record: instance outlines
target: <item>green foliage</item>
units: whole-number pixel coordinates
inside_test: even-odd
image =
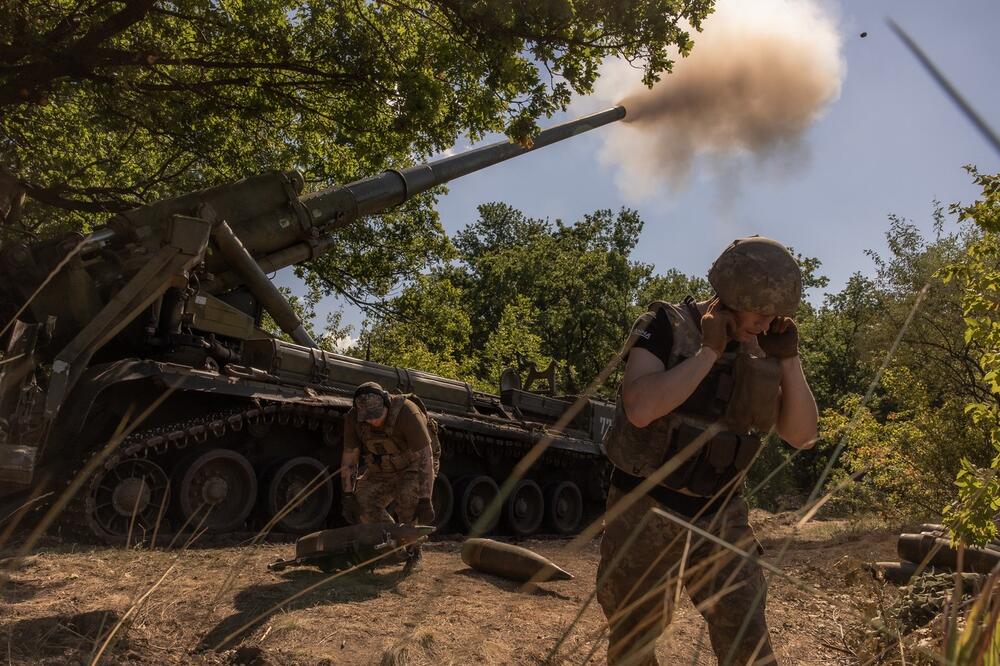
[[[952,496],[954,475],[961,468],[963,458],[983,449],[986,436],[982,429],[964,418],[964,399],[957,396],[936,404],[932,398],[933,390],[908,367],[889,368],[882,377],[881,387],[893,408],[884,412],[876,406],[862,405],[862,396],[855,395],[846,399],[841,410],[826,410],[821,426],[824,438],[838,442],[843,439],[847,445],[842,459],[847,470],[860,475],[859,486],[852,492],[878,498],[885,509],[907,515],[933,515]]]
[[[385,311],[371,316],[361,338],[371,345],[371,358],[407,366],[407,345],[419,345],[427,339],[443,341],[429,348],[434,357],[423,357],[417,368],[427,370],[451,366],[456,372],[443,373],[472,382],[483,390],[496,391],[502,370],[516,365],[516,352],[543,369],[550,360],[557,360],[560,390],[569,393],[582,392],[616,354],[628,328],[650,300],[667,296],[679,301],[689,289],[703,295],[707,282],[672,271],[665,276],[653,276],[651,267],[629,259],[643,226],[634,210],[599,210],[572,224],[530,218],[507,205],[494,203],[479,207],[480,218],[454,236],[455,261],[437,268],[409,285],[400,296],[389,301]],[[467,323],[467,328],[450,327],[438,321],[442,318]],[[609,394],[617,380],[614,375],[597,390]]]
[[[390,320],[394,325],[374,326],[362,332],[356,349],[351,351],[356,355],[363,355],[373,361],[417,369],[449,377],[466,377],[472,373],[472,360],[465,344],[471,333],[472,325],[463,305],[462,289],[448,279],[441,279],[441,275],[420,276],[390,303],[395,314]]]
[[[479,364],[481,380],[484,390],[496,391],[500,385],[500,375],[506,368],[517,367],[517,354],[533,361],[539,370],[545,368],[552,359],[542,353],[542,339],[537,333],[537,323],[540,317],[537,309],[525,295],[516,295],[514,300],[505,306],[495,330],[490,334],[481,354]]]
[[[527,298],[538,314],[535,323],[543,354],[562,361],[560,377],[564,389],[572,393],[582,391],[619,349],[623,333],[639,313],[635,304],[639,284],[650,274],[650,267],[628,260],[644,224],[635,212],[624,208],[616,214],[609,210],[596,211],[574,224],[527,219],[523,214],[499,203],[480,207],[480,219],[455,236],[473,324],[472,349],[482,348],[506,307],[521,297]]]
[[[954,606],[949,608],[945,618],[944,637],[942,655],[945,664],[973,664],[977,666],[1000,666],[1000,575],[993,573],[977,596],[969,609],[964,613]]]
[[[714,296],[714,291],[706,278],[686,275],[677,269],[671,268],[662,275],[650,276],[643,284],[638,302],[642,304],[648,304],[658,300],[670,303],[680,303],[688,294],[699,300],[706,300]]]
[[[828,294],[821,307],[800,313],[797,319],[800,335],[800,355],[814,395],[820,408],[838,408],[845,395],[863,394],[875,374],[868,361],[869,351],[866,341],[867,335],[878,322],[879,299],[872,281],[857,273],[850,277],[845,287],[837,294]]]
[[[294,268],[296,275],[305,281],[309,289],[324,294],[338,294],[366,309],[377,308],[384,297],[406,280],[416,275],[427,267],[454,256],[454,251],[433,208],[433,197],[427,194],[416,197],[390,212],[338,230],[336,250]]]
[[[985,232],[996,233],[1000,232],[1000,174],[982,174],[974,167],[966,167],[976,184],[982,189],[981,198],[967,206],[954,205],[951,209],[959,215],[960,220],[971,220]]]
[[[942,271],[943,278],[961,289],[966,344],[977,348],[978,369],[989,392],[967,405],[966,411],[972,422],[986,431],[992,447],[992,460],[964,459],[956,477],[958,499],[945,509],[947,523],[958,539],[980,544],[995,538],[998,529],[995,518],[1000,510],[1000,378],[1000,236],[1000,176],[981,174],[970,168],[974,180],[982,189],[981,199],[966,207],[952,207],[962,219],[972,220],[984,233],[969,246],[964,256]]]
[[[497,130],[527,142],[539,119],[566,108],[573,94],[590,93],[603,58],[617,56],[644,63],[644,77],[650,84],[693,46],[686,24],[698,30],[713,1],[639,0],[624,8],[614,0],[574,3],[564,0],[457,2],[449,0],[354,1],[264,0],[224,3],[193,0],[78,3],[67,0],[0,2],[0,241],[30,233],[46,236],[70,229],[86,231],[116,212],[158,199],[272,170],[299,169],[312,189],[412,163],[449,147],[464,133],[475,139]],[[344,232],[336,260],[318,261],[305,269],[318,285],[357,300],[385,296],[401,275],[412,276],[440,256],[444,239],[432,209],[434,195],[427,195],[385,219]],[[368,256],[372,235],[380,238],[389,251]]]
[[[960,260],[979,235],[969,224],[945,235],[943,209],[934,206],[935,237],[927,240],[912,223],[891,215],[886,240],[890,251],[885,257],[869,251],[877,269],[873,278],[854,275],[841,293],[829,296],[815,315],[802,318],[803,362],[823,415],[817,447],[794,464],[802,486],[815,479],[840,443],[847,448],[836,464],[835,484],[853,474],[857,481],[840,494],[839,506],[877,507],[897,513],[934,515],[953,494],[953,479],[962,466],[963,457],[986,464],[992,456],[986,429],[965,418],[964,404],[988,395],[977,360],[982,348],[966,339],[961,289],[939,277],[940,268]],[[880,381],[874,384],[876,369],[886,364]]]

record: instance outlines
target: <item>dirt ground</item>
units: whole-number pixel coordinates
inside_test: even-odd
[[[401,666],[415,664],[516,664],[605,662],[605,621],[597,603],[590,603],[598,560],[598,539],[571,553],[563,540],[533,540],[520,543],[552,559],[575,575],[575,580],[545,584],[528,593],[517,585],[471,570],[461,562],[457,540],[427,544],[423,565],[405,576],[400,565],[334,578],[310,568],[268,573],[266,564],[291,554],[291,544],[164,551],[126,550],[47,542],[25,560],[0,590],[0,664],[90,664],[107,641],[101,663],[184,664],[376,664]],[[818,596],[771,574],[767,614],[774,644],[782,664],[852,664],[842,632],[870,601],[871,583],[859,568],[862,561],[893,559],[896,530],[866,529],[840,521],[816,521],[794,532],[790,515],[754,511],[751,519],[770,559],[775,560],[787,538],[789,546],[779,566],[791,577],[828,593]],[[714,664],[703,620],[686,600],[657,650],[662,664]]]

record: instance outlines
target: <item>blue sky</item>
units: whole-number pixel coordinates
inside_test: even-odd
[[[934,2],[927,0],[857,0],[823,3],[836,16],[842,36],[846,74],[841,93],[803,138],[807,156],[792,171],[779,175],[770,170],[743,172],[735,197],[716,171],[697,166],[685,190],[659,194],[641,201],[628,200],[614,183],[615,166],[600,162],[601,129],[452,182],[449,193],[440,199],[439,210],[445,229],[451,234],[476,219],[476,206],[487,201],[504,201],[532,216],[573,221],[598,208],[636,207],[646,224],[634,258],[654,265],[659,273],[674,268],[702,276],[716,255],[731,239],[756,233],[773,237],[822,262],[821,272],[830,278],[829,292],[839,290],[853,272],[873,273],[866,249],[883,250],[888,213],[902,215],[930,233],[932,202],[969,201],[977,194],[962,166],[975,163],[984,171],[1000,171],[1000,159],[888,28],[884,18],[891,17],[911,35],[990,124],[1000,127],[1000,43],[996,37],[1000,22],[1000,2],[993,0]],[[360,327],[362,314],[346,307],[345,322]],[[321,311],[338,308],[339,302],[331,297],[322,304]],[[294,287],[294,279],[284,271],[277,282]]]

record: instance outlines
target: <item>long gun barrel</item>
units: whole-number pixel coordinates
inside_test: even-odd
[[[171,215],[190,215],[200,207],[209,209],[220,219],[226,220],[247,251],[267,273],[308,260],[326,251],[333,243],[332,233],[362,217],[383,212],[422,192],[468,174],[621,119],[626,115],[625,107],[618,106],[543,130],[527,145],[504,141],[424,164],[400,170],[390,170],[374,176],[300,196],[305,181],[299,172],[267,174],[161,201],[119,214],[108,227],[95,231],[85,243],[100,246],[118,237],[153,238]],[[207,290],[217,293],[239,286],[245,281],[224,256],[213,255],[205,258],[208,269],[219,274]]]
[[[353,215],[360,216],[374,214],[402,203],[411,197],[436,186],[523,154],[618,120],[625,116],[625,108],[620,106],[555,126],[539,133],[529,147],[516,143],[504,141],[425,164],[398,171],[388,171],[376,176],[360,180],[338,188],[333,188],[303,197],[303,203],[317,215],[316,223],[342,227],[343,218],[336,215],[345,190],[354,201]],[[325,205],[330,200],[336,205]]]
[[[292,225],[287,219],[267,220],[258,219],[233,225],[235,233],[242,238],[264,272],[268,273],[309,260],[328,250],[333,244],[332,232],[362,217],[379,213],[398,205],[422,192],[468,174],[621,119],[625,116],[626,108],[619,106],[546,129],[535,137],[530,147],[508,141],[504,141],[425,164],[397,171],[393,170],[344,185],[330,188],[303,196],[295,207],[302,205],[298,216],[308,215],[311,236],[301,234],[302,225]],[[217,293],[242,284],[242,277],[232,271],[220,274],[208,290]],[[274,241],[279,237],[289,239],[271,252],[260,252],[260,248],[280,245]],[[283,229],[296,226],[290,234]]]

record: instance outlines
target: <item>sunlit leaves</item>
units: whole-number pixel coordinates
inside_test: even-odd
[[[466,133],[474,138],[498,130],[517,138],[534,133],[537,120],[566,107],[573,92],[589,93],[602,58],[614,55],[648,61],[651,72],[669,68],[671,47],[690,41],[678,23],[687,18],[696,26],[713,4],[705,0],[678,7],[666,0],[644,0],[625,11],[613,0],[580,3],[525,0],[517,2],[379,1],[336,0],[320,3],[297,0],[252,0],[224,4],[195,0],[79,5],[30,0],[5,4],[0,13],[0,81],[2,120],[3,167],[36,188],[54,188],[68,210],[75,201],[99,202],[112,209],[272,169],[300,168],[319,183],[346,179],[442,151]],[[135,11],[132,20],[108,25],[126,6]],[[29,221],[41,222],[37,205],[29,208]]]
[[[475,140],[491,132],[505,132],[517,140],[530,138],[542,118],[567,107],[572,95],[590,92],[602,59],[616,56],[647,62],[647,79],[670,67],[675,45],[683,54],[690,42],[684,20],[697,28],[713,1],[638,0],[625,8],[615,0],[536,0],[467,2],[406,0],[359,1],[261,0],[222,3],[199,0],[80,3],[27,0],[0,5],[0,172],[10,173],[28,189],[28,201],[17,223],[44,236],[103,224],[111,212],[267,171],[299,169],[312,189],[415,163],[452,146],[463,134]],[[377,301],[403,280],[447,256],[447,245],[432,209],[430,194],[385,219],[346,230],[334,255],[305,267],[313,285],[365,302]],[[107,30],[92,44],[86,40],[124,9],[136,10],[135,20]]]
[[[673,271],[663,278],[651,276],[651,267],[630,259],[643,225],[635,211],[597,211],[572,224],[530,218],[509,206],[494,203],[480,206],[480,219],[455,235],[456,260],[414,280],[399,297],[389,301],[390,315],[373,315],[357,352],[370,348],[372,357],[399,365],[419,361],[425,364],[413,366],[424,370],[451,368],[459,374],[449,374],[489,391],[497,391],[500,372],[507,367],[515,366],[518,353],[542,369],[553,359],[557,361],[559,390],[570,393],[581,391],[617,353],[627,329],[646,306],[648,296],[662,297],[667,283],[676,293],[688,286],[703,290],[705,282]],[[435,356],[414,357],[410,349],[422,344]],[[615,379],[597,389],[610,394]],[[448,322],[464,322],[461,327],[440,322],[442,315]]]
[[[970,246],[962,260],[949,265],[942,273],[944,279],[955,282],[961,288],[966,341],[983,350],[978,358],[979,368],[990,395],[985,399],[968,404],[965,411],[973,423],[987,429],[995,455],[988,467],[965,458],[956,477],[958,500],[946,507],[946,518],[956,537],[974,543],[983,543],[995,538],[997,531],[995,518],[1000,510],[1000,306],[1000,217],[1000,176],[982,174],[970,168],[975,181],[982,189],[981,198],[967,207],[953,206],[961,219],[971,219],[984,233]]]

